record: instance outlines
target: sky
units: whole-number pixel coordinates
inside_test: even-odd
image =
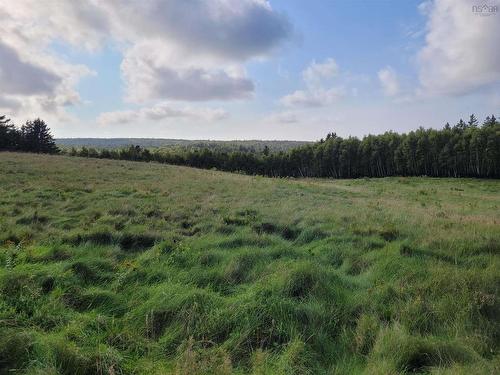
[[[318,140],[332,131],[343,137],[382,133],[388,131],[406,132],[421,127],[441,128],[446,122],[455,123],[473,113],[481,120],[488,115],[500,116],[500,0],[404,0],[269,0],[0,0],[0,114],[6,114],[17,124],[39,117],[45,120],[56,137],[137,137],[232,140],[247,139]]]

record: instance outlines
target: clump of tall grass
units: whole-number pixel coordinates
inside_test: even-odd
[[[444,340],[438,337],[423,337],[416,335],[410,335],[403,327],[396,323],[380,330],[371,353],[368,359],[368,369],[372,369],[375,373],[379,373],[377,369],[380,363],[383,363],[383,371],[398,373],[416,372],[420,373],[429,371],[436,367],[449,367],[455,364],[466,364],[478,358],[477,354],[462,344],[457,340]]]

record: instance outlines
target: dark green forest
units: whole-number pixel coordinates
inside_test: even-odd
[[[66,149],[88,147],[86,148],[105,149],[121,149],[131,145],[135,145],[152,150],[177,149],[223,149],[227,151],[256,152],[262,152],[267,148],[272,152],[287,151],[292,148],[299,147],[314,142],[302,141],[272,140],[229,140],[225,141],[217,140],[198,140],[176,139],[154,138],[56,138],[56,143],[63,151]]]
[[[315,177],[346,178],[402,176],[463,177],[477,177],[496,178],[500,177],[500,124],[494,115],[487,117],[481,125],[473,114],[467,122],[461,120],[453,127],[447,123],[441,130],[420,128],[415,131],[401,134],[390,131],[380,135],[369,135],[360,139],[356,137],[343,138],[332,132],[318,142],[280,151],[271,150],[266,146],[258,151],[245,149],[239,150],[221,145],[217,147],[183,147],[151,149],[135,145],[119,149],[100,149],[88,147],[72,148],[63,152],[74,156],[164,163],[274,177]],[[57,148],[44,122],[38,119],[32,122],[28,122],[19,129],[7,123],[4,116],[0,129],[0,150],[6,150],[57,153]]]

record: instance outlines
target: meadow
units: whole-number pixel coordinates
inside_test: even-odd
[[[451,374],[492,374],[500,372],[500,271],[500,180],[406,177],[350,179],[275,179],[151,163],[0,152],[0,374],[391,374],[414,373]]]

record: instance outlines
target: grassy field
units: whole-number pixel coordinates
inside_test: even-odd
[[[0,153],[0,374],[359,374],[433,373],[438,374],[499,374],[500,308],[500,180],[400,178],[345,180],[302,180],[272,179],[154,164],[9,153]]]

